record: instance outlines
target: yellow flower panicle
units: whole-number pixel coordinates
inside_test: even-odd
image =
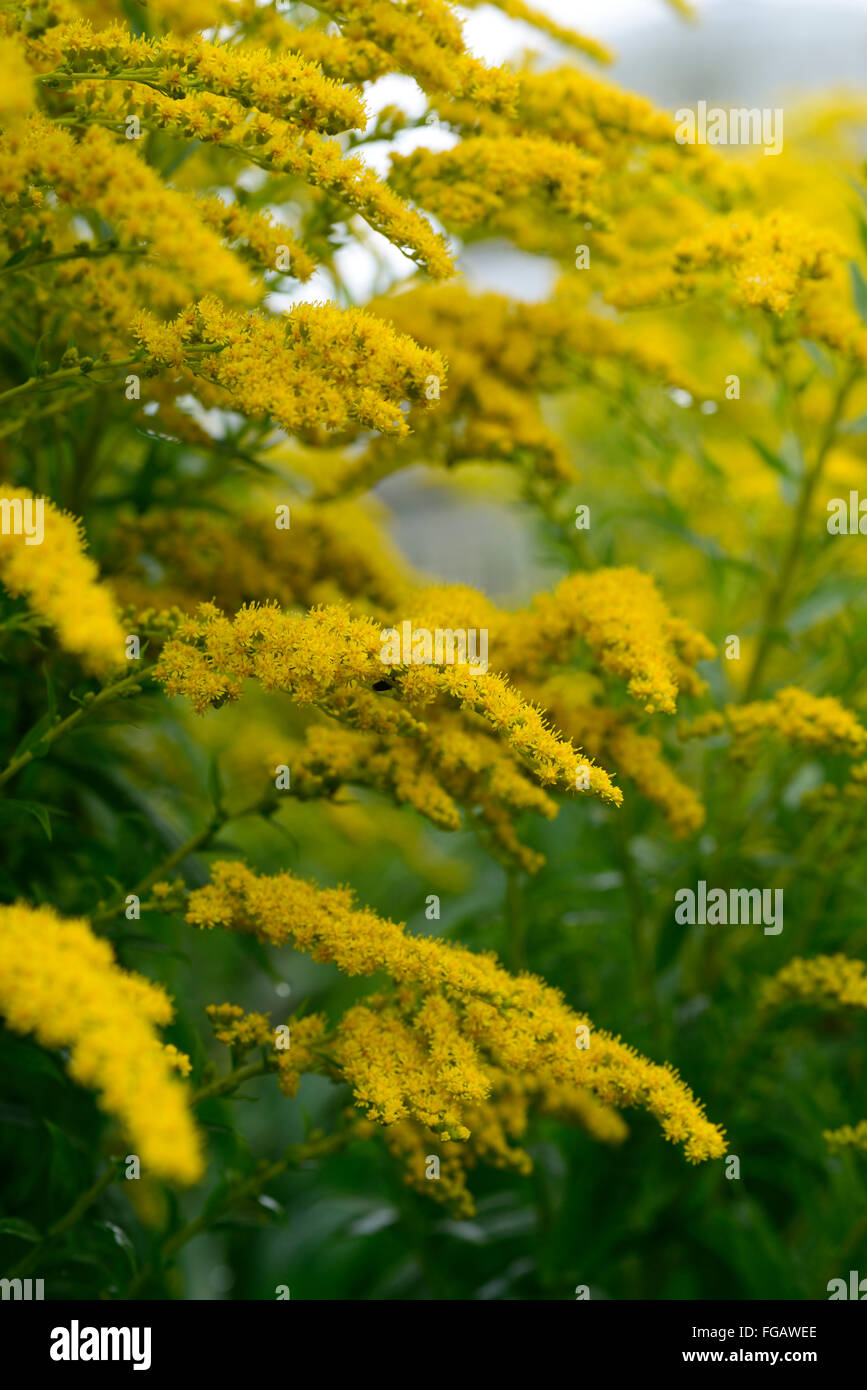
[[[245,1012],[240,1006],[225,1003],[220,1005],[209,1005],[206,1009],[217,1040],[232,1048],[236,1058],[241,1058],[252,1049],[264,1049],[276,1074],[281,1091],[287,1096],[295,1097],[302,1074],[315,1070],[322,1071],[327,1067],[321,1050],[326,1039],[327,1021],[323,1014],[311,1014],[297,1020],[290,1020],[288,1036],[280,1033],[271,1024],[269,1014]]]
[[[367,116],[357,92],[329,79],[313,64],[289,52],[277,54],[251,44],[233,46],[206,42],[198,37],[169,37],[154,39],[133,36],[119,24],[97,31],[86,21],[55,27],[33,45],[35,56],[41,67],[52,58],[59,64],[52,74],[74,77],[86,74],[90,80],[127,78],[132,82],[142,82],[175,97],[202,90],[231,98],[243,106],[279,116],[303,129],[317,129],[330,134],[365,125]]]
[[[451,6],[443,0],[405,0],[399,5],[387,0],[323,0],[318,7],[339,25],[342,39],[352,55],[359,49],[363,68],[355,76],[375,77],[394,69],[412,75],[425,92],[433,94],[456,92],[480,104],[509,108],[514,101],[515,79],[507,70],[489,68],[468,54],[465,48],[459,22]],[[354,56],[348,60],[353,68],[358,59]]]
[[[792,685],[777,691],[770,699],[739,705],[726,705],[722,711],[709,711],[679,725],[679,736],[685,740],[705,738],[729,731],[732,736],[732,755],[740,761],[749,762],[757,755],[763,736],[774,735],[796,747],[845,755],[854,758],[862,757],[867,749],[867,732],[856,716],[834,697],[815,695]],[[857,784],[861,777],[857,765],[851,769],[852,781]]]
[[[536,197],[550,203],[555,211],[571,219],[590,222],[603,220],[593,194],[601,172],[598,160],[544,138],[511,138],[469,137],[447,151],[418,150],[408,155],[392,155],[391,184],[405,196],[414,198],[451,227],[464,233],[477,226],[488,230],[508,227],[516,202]]]
[[[721,1131],[707,1120],[699,1103],[673,1070],[647,1062],[615,1037],[591,1029],[590,1047],[577,1047],[578,1030],[590,1024],[567,1008],[560,994],[533,976],[508,976],[493,955],[482,955],[437,939],[409,937],[402,926],[355,907],[350,893],[343,889],[322,890],[290,874],[261,878],[242,864],[222,862],[213,866],[211,883],[190,895],[187,918],[192,925],[250,932],[274,946],[290,943],[350,975],[388,974],[400,988],[397,1002],[367,1001],[351,1021],[345,1059],[374,1115],[399,1119],[409,1113],[462,1138],[465,1126],[460,1107],[481,1092],[486,1062],[507,1071],[534,1076],[541,1082],[578,1084],[608,1106],[641,1106],[657,1117],[667,1138],[682,1145],[689,1162],[722,1155],[725,1145]],[[380,1056],[383,1022],[373,1020],[384,1007],[390,1040],[406,1063],[400,1074],[370,1065],[371,1048]]]
[[[867,1153],[867,1120],[863,1120],[853,1126],[845,1125],[835,1130],[828,1130],[822,1134],[832,1153],[838,1153],[847,1149],[854,1149]]]
[[[192,1072],[193,1067],[190,1057],[171,1044],[166,1044],[163,1049],[164,1054],[172,1067],[176,1071],[183,1077],[188,1077]]]
[[[275,526],[276,510],[253,506],[245,516],[228,519],[195,512],[192,516],[168,508],[120,522],[114,537],[123,571],[113,579],[118,593],[126,602],[173,603],[189,612],[208,599],[225,611],[235,612],[248,602],[275,601],[283,607],[304,607],[356,600],[368,615],[385,618],[408,602],[413,576],[394,550],[369,508],[352,502],[337,502],[326,505],[292,502],[289,531]],[[157,560],[162,577],[159,590],[143,587],[148,562],[143,556]]]
[[[762,1003],[769,1008],[789,1002],[805,1002],[830,1007],[841,1005],[850,1008],[867,1008],[867,964],[839,953],[835,955],[822,955],[807,959],[796,957],[763,986]]]
[[[463,666],[383,666],[380,623],[354,617],[337,605],[314,610],[306,618],[282,613],[273,605],[245,607],[230,621],[212,605],[201,605],[198,614],[180,627],[176,638],[165,645],[155,673],[170,695],[186,695],[197,711],[240,696],[244,679],[254,678],[267,690],[289,691],[298,704],[316,704],[341,718],[340,697],[355,683],[372,687],[381,682],[386,670],[412,713],[445,695],[465,709],[479,714],[543,782],[574,790],[579,784],[579,768],[586,772],[586,782],[581,786],[617,806],[623,795],[606,773],[554,732],[541,711],[529,704],[504,678],[492,673],[472,677]]]
[[[844,1008],[867,1009],[867,965],[862,961],[838,953],[834,955],[821,955],[811,958],[795,958],[763,985],[760,997],[760,1008],[768,1009],[792,1003],[808,1003],[827,1009]],[[867,1120],[854,1126],[846,1125],[836,1130],[824,1131],[823,1137],[833,1153],[852,1148],[867,1151]]]
[[[796,687],[787,687],[777,692],[771,699],[738,706],[727,706],[724,713],[736,743],[736,751],[746,757],[751,756],[763,734],[774,733],[796,746],[818,751],[823,749],[847,754],[852,757],[862,757],[867,750],[867,733],[854,714],[832,696],[819,697]]]
[[[146,85],[132,86],[126,93],[94,91],[81,93],[88,100],[93,118],[110,119],[120,132],[132,106],[144,125],[162,128],[175,136],[214,144],[276,176],[285,175],[309,185],[338,204],[339,216],[355,213],[436,279],[454,274],[454,264],[446,240],[422,213],[409,205],[358,156],[345,156],[338,142],[313,130],[301,131],[287,122],[265,112],[251,111],[232,98],[201,91],[174,98]]]
[[[536,675],[547,661],[566,661],[577,638],[584,638],[599,669],[626,680],[629,693],[649,714],[658,709],[673,714],[684,664],[713,657],[715,649],[705,638],[680,620],[676,624],[660,595],[652,578],[633,568],[627,567],[571,575],[552,593],[539,596],[528,610],[510,617],[501,638],[504,664],[512,672]],[[695,681],[690,694],[700,687]]]
[[[622,308],[684,300],[713,284],[713,276],[728,275],[735,301],[743,306],[759,308],[779,316],[790,309],[811,280],[827,280],[833,273],[835,259],[843,253],[842,244],[832,234],[820,235],[808,224],[789,213],[777,211],[763,216],[745,212],[719,219],[708,231],[678,241],[671,258],[645,275],[638,274],[627,284],[620,285],[607,294],[610,303]]]
[[[302,281],[308,280],[316,268],[315,261],[290,228],[276,223],[268,212],[254,213],[236,203],[226,203],[220,197],[198,199],[195,205],[206,225],[218,230],[224,238],[232,242],[232,249],[237,253],[250,258],[265,272],[280,269]]]
[[[92,125],[78,141],[40,113],[36,112],[24,123],[0,136],[0,150],[5,170],[1,191],[14,198],[26,196],[28,188],[53,189],[61,203],[77,213],[92,209],[115,230],[122,246],[145,249],[200,293],[215,292],[241,303],[251,304],[257,294],[252,278],[239,261],[197,214],[195,202],[179,191],[167,187],[156,171],[140,159],[128,141],[122,141],[106,130]]]
[[[402,1166],[404,1182],[421,1194],[447,1207],[454,1216],[473,1217],[477,1209],[468,1185],[468,1174],[480,1163],[526,1176],[534,1169],[530,1154],[516,1142],[527,1134],[533,1111],[582,1126],[596,1141],[617,1146],[629,1133],[620,1115],[580,1088],[566,1085],[539,1085],[533,1078],[515,1077],[491,1066],[489,1073],[492,1091],[488,1098],[467,1106],[464,1112],[468,1137],[462,1140],[445,1140],[417,1119],[407,1117],[380,1128],[374,1122],[361,1121],[358,1132],[367,1138],[379,1133],[386,1147]],[[435,1181],[431,1176],[431,1158],[437,1158],[440,1167]]]
[[[54,628],[61,646],[97,676],[109,673],[125,661],[124,634],[117,616],[116,605],[107,588],[99,581],[97,567],[84,552],[85,541],[80,523],[45,499],[37,499],[25,488],[5,488],[2,497],[3,508],[8,503],[11,518],[17,503],[25,516],[24,506],[42,502],[44,535],[41,544],[27,544],[27,537],[4,525],[0,535],[0,582],[13,597],[23,597],[34,611]]]
[[[238,1049],[241,1053],[255,1047],[267,1047],[271,1045],[274,1037],[268,1014],[256,1013],[246,1013],[239,1006],[225,1003],[221,1005],[208,1005],[206,1010],[217,1040],[228,1046]]]
[[[333,431],[360,426],[400,436],[409,430],[400,409],[402,400],[424,400],[425,383],[430,375],[445,378],[445,367],[439,355],[426,351],[362,310],[343,311],[334,304],[300,304],[284,317],[236,314],[208,296],[166,325],[144,310],[131,325],[134,336],[156,361],[168,366],[193,365],[196,373],[226,390],[233,405],[253,417],[269,414],[290,433],[320,427]]]
[[[617,769],[618,775],[632,780],[643,796],[660,808],[676,838],[682,838],[696,833],[705,822],[705,808],[693,790],[680,779],[664,759],[662,741],[638,730],[614,711],[602,705],[589,703],[586,681],[581,674],[564,673],[549,679],[537,689],[537,699],[552,715],[558,727],[603,763],[608,762]]]
[[[33,1034],[45,1048],[69,1048],[68,1070],[73,1080],[98,1092],[101,1107],[117,1119],[151,1175],[184,1183],[196,1182],[204,1172],[199,1142],[189,1111],[184,1089],[172,1076],[173,1067],[184,1071],[183,1054],[165,1050],[155,1030],[171,1021],[173,1007],[161,988],[117,966],[108,943],[95,937],[84,919],[61,919],[50,908],[0,907],[0,1009],[13,1032]]]
[[[448,385],[435,412],[412,412],[413,435],[396,450],[388,441],[375,441],[360,458],[348,459],[345,470],[324,482],[316,478],[318,495],[329,495],[341,487],[366,485],[415,459],[451,467],[461,462],[485,460],[515,464],[537,485],[540,476],[556,481],[576,478],[576,471],[560,438],[545,422],[539,397],[570,390],[594,371],[649,380],[653,385],[678,386],[698,394],[700,389],[675,355],[648,343],[646,333],[639,338],[624,325],[588,311],[572,277],[545,302],[524,304],[495,293],[472,293],[462,284],[416,286],[376,299],[367,307],[424,345],[441,351],[449,364]]]

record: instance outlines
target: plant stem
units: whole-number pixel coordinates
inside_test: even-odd
[[[38,741],[36,746],[44,749],[85,719],[96,708],[125,693],[136,693],[147,678],[147,673],[138,673],[133,676],[128,676],[102,689],[87,704],[80,707],[67,717],[47,729]],[[11,761],[0,774],[0,788],[34,759],[35,755],[31,750],[26,750]]]
[[[274,1069],[274,1064],[265,1058],[235,1069],[195,1092],[190,1101],[191,1106],[197,1106],[205,1101],[225,1095],[236,1089],[248,1080],[267,1073]]]
[[[0,393],[0,407],[17,397],[32,393],[42,387],[65,384],[74,380],[87,380],[97,371],[109,369],[113,371],[118,371],[141,362],[141,358],[133,357],[125,360],[114,360],[103,362],[95,362],[92,368],[85,373],[80,366],[61,369],[43,376],[35,376],[18,385]]]
[[[230,1208],[258,1194],[265,1185],[291,1167],[298,1167],[308,1160],[325,1156],[344,1147],[353,1136],[353,1129],[338,1129],[330,1135],[315,1133],[302,1143],[290,1146],[279,1159],[264,1165],[248,1178],[234,1185],[218,1204],[205,1210],[164,1242],[155,1259],[143,1265],[128,1287],[125,1298],[132,1299],[165,1264],[169,1263],[188,1242],[211,1227]]]
[[[116,1159],[110,1162],[108,1166],[85,1192],[80,1195],[66,1213],[51,1226],[39,1242],[11,1271],[9,1277],[19,1277],[27,1275],[36,1265],[50,1243],[77,1223],[85,1213],[111,1184],[117,1176],[120,1160]]]
[[[517,871],[508,871],[506,889],[506,913],[509,935],[510,965],[514,973],[527,968],[526,951],[526,935],[521,886]]]
[[[180,866],[187,857],[205,848],[228,822],[249,816],[265,813],[276,808],[277,798],[270,792],[250,805],[237,812],[230,812],[222,808],[216,808],[207,824],[193,834],[145,876],[126,894],[114,903],[90,915],[92,925],[109,920],[124,907],[128,896],[133,895],[141,898],[154,884]]]
[[[14,264],[0,266],[0,276],[30,270],[46,264],[57,263],[78,259],[85,260],[101,259],[111,255],[124,256],[136,256],[146,254],[146,248],[134,247],[130,248],[112,247],[101,248],[50,254],[20,261]]]
[[[764,611],[760,638],[743,693],[743,701],[750,701],[758,690],[770,652],[778,637],[778,628],[786,613],[792,585],[800,559],[812,502],[823,472],[826,460],[835,440],[839,419],[855,380],[855,374],[850,374],[838,387],[831,412],[822,434],[812,468],[805,472],[790,534],[777,576],[768,593]]]

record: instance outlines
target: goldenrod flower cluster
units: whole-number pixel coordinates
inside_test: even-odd
[[[405,1118],[379,1129],[372,1121],[361,1121],[357,1131],[367,1138],[379,1132],[388,1151],[402,1164],[404,1181],[423,1195],[447,1207],[456,1216],[472,1217],[477,1209],[467,1181],[470,1173],[479,1163],[525,1176],[533,1171],[532,1156],[516,1142],[527,1134],[534,1113],[550,1115],[582,1127],[594,1140],[614,1146],[624,1141],[629,1131],[618,1112],[596,1100],[591,1094],[567,1083],[539,1084],[534,1078],[513,1076],[495,1067],[488,1068],[492,1094],[464,1111],[469,1135],[463,1140],[443,1140],[415,1118]],[[432,1172],[431,1158],[438,1160],[436,1176]]]
[[[289,432],[321,426],[336,432],[356,424],[401,436],[408,428],[399,408],[402,399],[423,400],[425,383],[432,374],[446,375],[442,359],[421,349],[409,339],[398,337],[390,327],[362,311],[342,312],[332,305],[299,305],[281,321],[273,316],[250,317],[233,314],[213,298],[202,299],[171,324],[162,324],[144,310],[131,325],[134,336],[155,360],[168,366],[194,365],[194,371],[227,391],[230,404],[252,417],[268,413]]]
[[[38,500],[27,489],[5,487],[2,494],[10,504],[42,503],[44,536],[39,544],[29,544],[27,535],[5,526],[0,534],[0,582],[12,597],[23,597],[34,612],[55,630],[60,645],[96,674],[105,674],[120,666],[125,660],[124,635],[117,616],[117,606],[108,589],[101,583],[95,563],[84,552],[85,542],[81,523],[43,498]]]
[[[213,1027],[216,1039],[232,1049],[238,1060],[253,1048],[263,1050],[276,1074],[281,1091],[288,1097],[296,1096],[302,1074],[315,1070],[326,1070],[324,1046],[328,1023],[323,1014],[310,1014],[285,1026],[286,1031],[281,1033],[280,1026],[272,1027],[269,1014],[246,1012],[239,1006],[225,1003],[221,1005],[209,1005],[206,1010]]]
[[[31,609],[13,642],[46,624],[89,675],[122,667],[126,628],[158,648],[156,696],[182,697],[198,715],[242,699],[254,722],[243,751],[274,812],[274,769],[290,764],[292,798],[321,802],[327,830],[371,835],[360,811],[384,796],[446,831],[469,826],[510,870],[537,871],[544,860],[523,838],[522,817],[556,815],[562,794],[589,790],[613,814],[633,788],[659,810],[677,838],[697,834],[707,813],[688,780],[692,750],[667,750],[665,720],[707,689],[699,667],[714,657],[690,526],[715,487],[735,501],[730,552],[752,565],[760,523],[774,539],[780,499],[770,445],[760,469],[750,451],[768,380],[748,380],[734,426],[722,384],[759,347],[761,370],[806,427],[804,521],[826,464],[835,484],[864,466],[863,430],[844,381],[831,423],[826,408],[833,372],[867,365],[867,331],[850,288],[851,241],[778,195],[790,177],[675,142],[672,116],[575,67],[488,66],[467,50],[459,9],[448,0],[325,0],[286,8],[253,0],[150,0],[135,11],[113,0],[0,2],[0,265],[6,335],[0,361],[0,436],[23,441],[9,477],[59,481],[40,545],[5,527],[0,538],[0,582]],[[467,1171],[478,1162],[529,1173],[525,1139],[533,1113],[573,1120],[605,1144],[625,1138],[622,1108],[645,1108],[692,1163],[722,1155],[726,1141],[679,1075],[596,1028],[537,976],[508,974],[495,956],[422,936],[290,873],[267,876],[221,861],[185,904],[187,922],[296,946],[350,976],[386,977],[333,1021],[320,1014],[289,1020],[291,1046],[280,1048],[270,1016],[225,1002],[207,1009],[217,1038],[238,1058],[256,1049],[288,1097],[313,1070],[351,1089],[359,1134],[375,1126],[414,1186],[468,1215]],[[193,1062],[157,1035],[172,1013],[161,989],[123,971],[84,921],[20,906],[0,909],[0,1001],[10,1027],[70,1052],[70,1071],[122,1125],[152,1175],[192,1183],[203,1167],[182,1084]],[[424,583],[385,543],[381,515],[351,499],[400,468],[482,465],[493,493],[536,509],[581,566],[511,610],[466,586]],[[773,695],[697,715],[684,738],[728,733],[734,756],[751,758],[768,733],[806,750],[867,759],[867,729],[841,702],[788,684]],[[573,486],[628,465],[649,524],[677,516],[678,544],[642,573],[630,542],[606,568],[590,567],[609,543],[572,531]],[[456,277],[463,246],[497,237],[545,259],[555,287],[542,302],[521,303]],[[792,961],[765,987],[764,1001],[867,1005],[865,966],[840,955]],[[485,630],[491,667],[382,659],[384,628]],[[607,50],[521,0],[492,0],[501,14],[600,63]],[[174,779],[176,753],[162,729],[128,754],[129,766]],[[376,297],[357,306],[342,252],[356,243],[377,263]],[[155,884],[147,908],[175,912],[184,897],[181,882]],[[370,118],[369,86],[397,74],[398,99]],[[802,338],[836,354],[830,374],[801,362]],[[83,528],[60,504],[87,518],[111,591],[85,553]],[[828,1133],[835,1147],[867,1147],[862,1125]],[[866,761],[853,765],[844,794],[856,802],[867,785]],[[226,808],[217,789],[213,822],[190,843],[209,846]],[[693,432],[697,405],[709,416],[707,450]],[[5,503],[37,501],[35,492],[8,484]],[[689,302],[691,338],[668,309]],[[681,592],[686,616],[673,613],[664,595]],[[364,789],[355,805],[337,796],[345,786]]]
[[[833,696],[816,696],[798,687],[790,686],[777,691],[771,699],[727,706],[721,711],[710,711],[682,724],[680,728],[681,737],[688,739],[709,737],[727,730],[732,734],[732,753],[739,761],[754,759],[764,735],[776,735],[794,746],[814,751],[825,750],[855,758],[862,757],[867,749],[867,732],[854,713]],[[859,781],[857,766],[852,769],[853,781]]]
[[[675,246],[669,263],[611,291],[607,298],[620,308],[669,301],[677,302],[712,288],[721,274],[729,278],[735,301],[780,316],[790,309],[811,281],[825,281],[832,276],[835,263],[843,254],[843,245],[833,233],[819,234],[807,223],[788,213],[774,212],[762,217],[748,212],[719,219],[715,225],[696,236],[681,239]]]
[[[853,1008],[867,1008],[867,967],[862,961],[839,954],[831,956],[817,956],[809,959],[795,958],[764,985],[762,997],[764,1005],[773,1006],[792,1001],[820,1004],[827,1007],[841,1004]]]
[[[9,1028],[18,1033],[33,1034],[44,1047],[69,1049],[68,1070],[75,1081],[96,1091],[102,1108],[117,1119],[151,1175],[189,1184],[200,1179],[203,1169],[199,1141],[191,1119],[184,1090],[170,1075],[174,1067],[186,1072],[184,1055],[162,1047],[156,1029],[170,1022],[174,1009],[162,989],[141,977],[122,970],[114,960],[109,944],[95,937],[85,919],[61,919],[50,908],[0,907],[0,1009]]]
[[[822,1134],[832,1152],[839,1152],[849,1148],[867,1152],[867,1120],[863,1120],[853,1126],[845,1125],[835,1130],[828,1130]]]
[[[402,926],[355,907],[350,893],[343,889],[322,890],[290,874],[262,878],[240,863],[219,862],[212,867],[212,883],[190,895],[187,919],[193,926],[250,932],[272,945],[291,943],[351,975],[388,974],[397,988],[397,994],[376,996],[352,1008],[340,1023],[333,1051],[339,1070],[352,1084],[358,1101],[374,1119],[386,1124],[411,1116],[446,1138],[468,1138],[464,1107],[485,1099],[490,1089],[486,1065],[553,1084],[566,1083],[587,1090],[607,1105],[643,1107],[657,1118],[667,1139],[682,1144],[687,1159],[696,1162],[724,1153],[722,1132],[709,1122],[687,1087],[671,1069],[649,1063],[611,1035],[591,1030],[589,1048],[576,1047],[576,1030],[589,1022],[568,1009],[560,994],[532,976],[511,977],[492,955],[481,955],[443,941],[408,936]]]
[[[842,1007],[849,1009],[867,1009],[867,966],[863,961],[839,953],[808,958],[795,958],[764,984],[760,997],[762,1008],[778,1007],[790,1003],[809,1003],[828,1009]],[[867,1120],[854,1126],[846,1125],[836,1130],[824,1131],[823,1137],[833,1153],[852,1148],[867,1151]]]
[[[315,704],[329,713],[353,722],[352,688],[381,686],[386,671],[412,714],[443,697],[462,709],[479,714],[544,783],[574,789],[578,768],[587,767],[588,790],[617,805],[623,797],[608,776],[551,729],[542,712],[524,700],[508,681],[491,672],[476,677],[461,666],[383,666],[381,626],[368,619],[352,617],[344,607],[315,608],[306,617],[283,613],[275,606],[245,606],[231,621],[211,605],[201,605],[196,616],[180,626],[176,637],[165,645],[155,673],[170,695],[185,695],[197,711],[241,696],[244,679],[255,679],[264,689],[289,691],[297,704]],[[379,694],[390,710],[390,691]]]

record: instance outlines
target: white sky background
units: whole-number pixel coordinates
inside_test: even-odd
[[[662,17],[677,25],[683,25],[687,22],[662,0],[531,0],[536,7],[564,25],[603,42],[616,43],[617,38],[635,27]],[[467,42],[479,56],[491,61],[501,61],[514,51],[513,37],[523,27],[489,11],[480,11],[470,17],[464,29]],[[806,8],[818,14],[829,7],[829,0],[751,0],[751,9],[757,12]],[[699,21],[712,11],[727,5],[729,0],[693,0]],[[867,0],[833,0],[833,8],[867,14]]]

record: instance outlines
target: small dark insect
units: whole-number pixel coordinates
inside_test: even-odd
[[[393,688],[393,683],[388,680],[382,680],[374,683],[372,688],[376,691],[381,691],[391,689]]]

